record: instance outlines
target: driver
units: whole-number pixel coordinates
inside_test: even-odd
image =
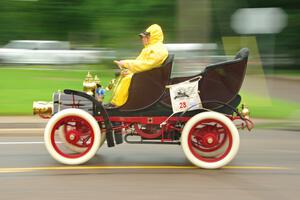
[[[146,29],[146,31],[139,34],[140,37],[144,46],[140,54],[136,59],[131,60],[127,60],[113,61],[118,65],[121,70],[120,80],[113,94],[110,104],[117,107],[122,106],[127,101],[129,88],[133,74],[149,70],[160,66],[165,60],[168,56],[168,51],[163,44],[163,40],[164,38],[162,30],[160,26],[155,23]]]

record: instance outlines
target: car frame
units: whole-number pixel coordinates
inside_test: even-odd
[[[84,92],[67,89],[62,92],[53,93],[53,109],[50,115],[46,116],[41,112],[37,112],[43,117],[50,117],[44,132],[44,139],[47,150],[54,159],[61,163],[69,165],[78,165],[89,161],[106,141],[109,148],[125,142],[132,144],[152,144],[181,145],[184,153],[190,162],[201,168],[210,169],[222,168],[234,159],[239,149],[240,141],[238,129],[243,128],[252,129],[254,125],[249,116],[249,110],[245,105],[240,112],[237,108],[241,101],[241,97],[238,93],[244,80],[249,52],[247,48],[242,48],[233,60],[214,64],[207,66],[205,70],[194,76],[170,78],[174,58],[171,54],[161,67],[144,72],[134,74],[130,87],[128,100],[124,105],[118,108],[107,107],[97,100],[93,95],[89,95]],[[198,90],[201,101],[201,108],[193,110],[189,108],[180,113],[173,113],[169,90],[172,85],[190,81],[198,81]]]

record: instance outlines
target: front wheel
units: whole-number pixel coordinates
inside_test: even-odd
[[[84,137],[84,133],[80,128],[82,127],[76,127],[75,131],[74,128],[72,126],[66,125],[65,126],[60,128],[59,134],[60,138],[62,141],[70,150],[80,153],[84,152],[87,149],[86,144],[85,144],[81,141],[80,140],[81,137]],[[101,134],[101,140],[99,148],[103,145],[106,139],[106,134],[107,133],[103,132]],[[75,133],[76,135],[76,139],[74,140],[70,140],[70,137]]]
[[[181,141],[182,147],[185,154],[189,161],[195,165],[199,167],[209,169],[213,169],[220,168],[228,164],[236,155],[238,151],[240,142],[239,138],[239,134],[237,129],[230,119],[223,115],[219,113],[215,112],[205,112],[196,115],[189,120],[186,124],[182,132]]]
[[[46,147],[51,156],[56,160],[61,163],[71,165],[75,165],[82,164],[86,162],[92,158],[96,153],[100,146],[101,140],[101,132],[98,124],[96,120],[90,114],[83,110],[78,109],[70,108],[61,111],[54,115],[48,122],[44,132],[44,139]],[[67,140],[61,138],[61,132],[65,127],[69,127],[68,132],[68,136]],[[77,142],[72,144],[78,147],[83,151],[75,151],[70,148],[70,144],[73,140]]]

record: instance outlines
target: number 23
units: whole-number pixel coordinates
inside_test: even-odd
[[[179,108],[182,109],[186,108],[187,107],[186,102],[179,102]]]

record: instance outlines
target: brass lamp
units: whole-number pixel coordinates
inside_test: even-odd
[[[53,102],[39,101],[34,101],[33,104],[33,114],[35,115],[39,115],[45,118],[50,118],[52,116],[53,106]]]

